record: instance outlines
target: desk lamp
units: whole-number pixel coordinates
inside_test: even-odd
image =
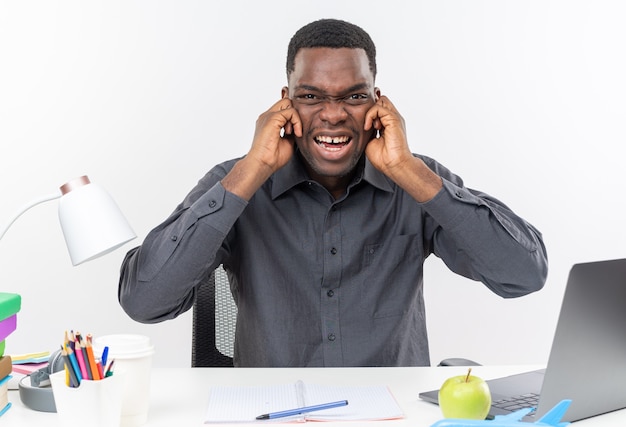
[[[115,202],[104,189],[90,182],[88,176],[82,176],[62,185],[57,192],[36,199],[22,208],[17,213],[2,230],[0,234],[0,240],[14,222],[25,212],[31,208],[41,203],[60,198],[58,213],[62,229],[72,264],[75,266],[98,257],[114,250],[136,237],[136,236]]]
[[[115,202],[104,189],[90,182],[88,176],[82,176],[62,185],[57,192],[36,199],[21,208],[5,227],[0,229],[0,241],[7,231],[18,218],[29,209],[43,202],[59,199],[58,215],[72,264],[75,266],[113,251],[137,236],[131,228]],[[49,387],[44,388],[36,387],[24,381],[29,377],[25,377],[19,383],[20,397],[24,404],[32,409],[48,412],[56,412],[52,391]],[[56,357],[51,357],[48,367],[49,374],[58,369],[57,362],[51,359],[61,359]]]

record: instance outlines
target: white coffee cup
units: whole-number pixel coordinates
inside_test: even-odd
[[[126,376],[125,386],[122,399],[121,418],[121,427],[133,427],[140,426],[146,423],[148,418],[152,359],[154,348],[148,336],[128,334],[113,334],[94,338],[93,345],[96,356],[100,356],[106,347],[108,347],[108,361],[114,360],[114,372],[118,369],[123,370]]]

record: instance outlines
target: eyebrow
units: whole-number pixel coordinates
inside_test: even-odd
[[[370,86],[366,83],[359,83],[357,84],[352,86],[343,91],[343,94],[349,93],[361,90],[368,89],[369,87]],[[311,85],[303,84],[296,87],[295,90],[304,90],[317,92],[324,93],[326,93],[319,88]]]

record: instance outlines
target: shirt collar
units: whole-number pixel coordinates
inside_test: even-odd
[[[271,196],[274,200],[290,189],[302,183],[309,181],[309,177],[303,165],[299,155],[296,151],[288,163],[274,174],[271,179]],[[364,164],[357,173],[351,187],[362,180],[383,191],[394,192],[394,187],[388,178],[374,167],[366,157]]]

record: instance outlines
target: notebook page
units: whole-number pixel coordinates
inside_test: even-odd
[[[257,416],[271,412],[300,407],[301,405],[297,396],[296,384],[286,384],[282,385],[258,386],[219,386],[211,387],[208,406],[204,423],[221,423],[254,422]],[[280,419],[280,421],[294,421],[290,418]]]
[[[270,423],[266,420],[256,420],[257,415],[344,400],[349,401],[347,406],[328,409],[287,417],[272,419],[271,422],[326,421],[352,421],[381,420],[403,418],[404,414],[387,387],[383,385],[363,386],[341,386],[310,384],[299,382],[293,384],[258,386],[216,386],[211,389],[204,423],[248,423],[253,422]]]
[[[305,384],[305,402],[306,406],[341,400],[348,400],[347,406],[318,411],[305,414],[306,420],[315,421],[333,421],[348,420],[355,421],[395,419],[404,417],[402,410],[386,385],[358,386],[340,386],[309,384]]]

